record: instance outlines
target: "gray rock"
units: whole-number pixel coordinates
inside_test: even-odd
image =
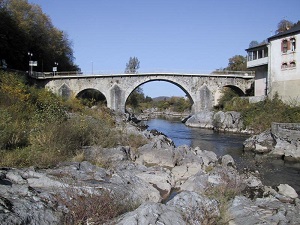
[[[244,144],[244,151],[252,151],[258,153],[267,153],[271,151],[272,151],[274,142],[274,140],[271,133],[270,134],[270,130],[268,130],[258,135],[255,135],[251,137],[244,141],[243,146]]]
[[[140,178],[146,182],[152,185],[159,191],[161,196],[163,199],[167,197],[170,193],[174,185],[174,179],[170,171],[165,169],[156,169],[152,168],[147,171],[138,173],[136,173],[136,176]]]
[[[217,219],[220,215],[220,212],[218,206],[218,201],[210,199],[203,195],[200,195],[194,192],[190,192],[184,191],[177,195],[167,203],[168,206],[172,206],[177,208],[181,213],[185,219],[187,224],[208,224],[212,224],[216,223]]]
[[[182,216],[179,212],[176,211],[174,207],[168,206],[159,203],[155,203],[148,202],[144,203],[138,208],[135,211],[127,213],[123,215],[117,220],[116,224],[121,225],[143,225],[141,224],[165,225],[186,224]]]
[[[229,207],[227,215],[229,222],[228,224],[233,225],[243,224],[243,225],[266,224],[300,224],[299,210],[299,206],[294,206],[288,203],[283,203],[274,197],[258,198],[253,201],[245,197],[241,196],[236,196],[232,202]]]
[[[129,171],[123,171],[112,175],[112,176],[109,181],[109,184],[105,185],[104,183],[102,186],[107,188],[108,189],[113,190],[115,189],[120,192],[120,191],[124,193],[128,196],[128,199],[130,199],[134,202],[144,202],[148,201],[155,202],[160,202],[162,199],[159,191],[152,185],[140,178],[134,175]]]
[[[221,161],[222,166],[230,166],[235,167],[235,162],[233,158],[231,157],[233,156],[231,156],[227,154],[227,155],[222,156]]]
[[[204,111],[199,112],[196,114],[191,116],[185,123],[188,126],[193,127],[210,128],[212,129],[213,127],[213,117],[214,113],[211,111],[204,110]]]
[[[144,165],[156,165],[171,168],[175,166],[176,161],[174,157],[174,147],[169,146],[166,148],[160,148],[163,146],[159,145],[158,147],[155,143],[152,145],[146,145],[140,148],[139,149],[139,157],[137,158],[135,162]]]
[[[258,135],[255,135],[251,137],[244,142],[244,151],[252,151],[256,153],[265,154],[275,157],[282,158],[287,161],[295,161],[300,162],[300,140],[299,136],[300,132],[300,124],[296,123],[272,123],[272,128]]]
[[[219,131],[226,132],[224,131],[235,132],[246,132],[244,129],[243,122],[241,118],[241,114],[238,112],[230,111],[226,112],[220,111],[216,113],[215,113],[213,117],[213,123],[214,129]]]
[[[177,166],[175,166],[172,170],[172,174],[174,175],[175,185],[177,187],[181,185],[184,182],[190,177],[195,175],[196,174],[200,171],[202,171],[202,164],[196,163],[196,162],[194,163],[188,163],[183,165]]]

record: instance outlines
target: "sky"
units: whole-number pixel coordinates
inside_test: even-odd
[[[228,59],[236,55],[246,55],[245,50],[253,40],[260,42],[275,34],[279,22],[284,18],[296,23],[300,18],[300,0],[294,0],[287,1],[263,0],[158,0],[28,0],[28,2],[40,5],[44,13],[50,17],[54,26],[67,33],[73,44],[75,62],[85,74],[109,73],[123,73],[130,57],[137,57],[140,62],[139,72],[209,73],[213,70],[226,67],[228,63]],[[174,85],[166,82],[151,82],[142,86],[145,95],[150,97],[165,96],[185,96],[184,92]]]

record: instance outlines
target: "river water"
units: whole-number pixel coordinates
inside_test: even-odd
[[[201,150],[205,150],[214,151],[219,156],[230,154],[234,159],[239,170],[246,168],[259,171],[262,180],[264,185],[273,186],[277,186],[280,184],[288,184],[291,186],[300,194],[300,163],[288,163],[278,159],[265,159],[257,155],[256,156],[250,153],[243,153],[243,142],[250,136],[246,135],[226,133],[218,133],[208,129],[186,127],[179,119],[151,119],[145,123],[149,126],[148,130],[155,129],[163,133],[173,140],[176,146],[187,145],[194,148],[199,146]]]

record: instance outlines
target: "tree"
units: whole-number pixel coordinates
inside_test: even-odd
[[[140,68],[140,63],[137,57],[130,57],[129,61],[126,65],[125,73],[128,74],[135,74],[137,73],[139,68]]]
[[[228,87],[224,87],[222,90],[221,96],[219,100],[218,101],[218,108],[220,109],[224,109],[225,106],[227,102],[231,101],[234,97],[238,97],[239,95],[232,89]]]
[[[247,70],[247,58],[244,56],[240,55],[236,55],[229,59],[229,61],[228,65],[226,69],[226,70],[233,71],[243,71]]]
[[[294,26],[293,22],[289,21],[285,19],[282,20],[278,23],[276,33],[280,33],[288,30],[292,27]]]
[[[34,69],[41,71],[51,71],[55,61],[58,62],[60,70],[79,70],[78,66],[74,64],[74,60],[72,47],[72,43],[70,42],[66,33],[61,31],[54,27],[49,17],[43,13],[41,7],[35,4],[31,4],[26,0],[0,0],[0,22],[0,35],[2,44],[0,46],[1,57],[0,60],[5,59],[7,62],[9,68],[23,70],[28,70],[28,52],[34,53],[31,60],[38,61],[38,67]]]
[[[143,89],[141,87],[137,87],[130,95],[127,100],[126,103],[127,104],[133,107],[134,108],[138,108],[139,104],[145,101],[144,92],[143,94]]]
[[[259,42],[257,41],[251,41],[249,45],[249,48],[251,48],[255,47],[259,45]]]

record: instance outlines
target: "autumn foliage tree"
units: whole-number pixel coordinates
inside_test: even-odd
[[[56,28],[52,23],[50,18],[46,14],[45,15],[39,5],[31,4],[26,0],[0,0],[0,61],[6,63],[8,68],[20,70],[28,70],[28,61],[29,59],[28,52],[32,53],[33,55],[31,59],[38,62],[37,71],[51,71],[55,61],[59,63],[60,70],[79,70],[78,66],[73,63],[74,59],[71,41],[69,39],[66,33]]]

